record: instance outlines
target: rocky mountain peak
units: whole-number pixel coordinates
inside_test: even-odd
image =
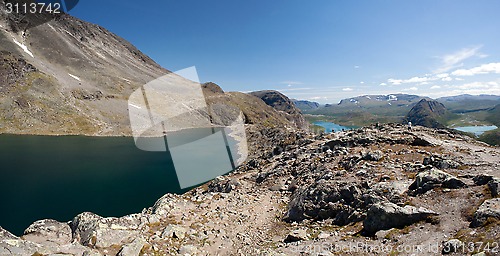
[[[436,128],[444,128],[445,126],[440,121],[443,117],[449,113],[445,106],[441,103],[437,101],[428,99],[422,99],[411,109],[406,117],[407,121],[411,122],[415,125],[419,125],[427,127]]]

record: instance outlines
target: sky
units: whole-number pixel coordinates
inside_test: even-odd
[[[463,94],[500,94],[500,0],[407,0],[403,1],[375,0],[212,0],[145,0],[141,1],[121,0],[82,0],[69,14],[104,27],[129,41],[165,68],[174,71],[196,66],[201,81],[218,83],[225,91],[240,91],[244,92],[268,89],[278,90],[292,98],[316,101],[322,103],[335,103],[342,99],[361,95],[405,93],[429,96],[433,98]]]

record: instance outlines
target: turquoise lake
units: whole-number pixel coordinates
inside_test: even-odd
[[[454,129],[465,132],[467,132],[475,134],[477,136],[479,136],[485,132],[492,130],[494,130],[498,128],[498,127],[493,125],[491,126],[477,126],[459,127],[454,127]]]
[[[142,211],[142,209],[152,206],[156,200],[166,193],[182,193],[186,191],[180,188],[170,154],[166,152],[147,152],[136,149],[133,138],[125,137],[42,136],[0,135],[0,161],[1,165],[0,194],[1,209],[0,214],[0,226],[17,235],[21,235],[25,229],[33,222],[40,219],[54,219],[60,221],[68,221],[81,212],[89,211],[104,216],[121,216]]]
[[[333,131],[338,132],[342,130],[342,129],[347,130],[349,130],[353,128],[354,127],[349,127],[336,124],[331,122],[320,121],[312,123],[314,124],[321,127],[325,128],[325,132],[327,133],[331,133],[333,129]]]

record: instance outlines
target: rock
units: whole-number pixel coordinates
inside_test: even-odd
[[[325,239],[330,237],[331,236],[330,233],[321,232],[318,236],[317,238],[320,239]]]
[[[178,201],[179,196],[172,194],[166,194],[157,200],[152,208],[152,213],[155,214],[159,215],[164,216],[168,215],[174,208],[176,208]]]
[[[369,152],[367,153],[363,156],[363,160],[372,161],[378,161],[382,159],[383,155],[383,154],[380,150],[376,150],[376,151]]]
[[[240,185],[239,181],[236,179],[230,179],[223,177],[218,177],[212,181],[209,185],[208,188],[208,192],[214,192],[229,193]]]
[[[490,218],[493,219],[499,220],[500,218],[500,198],[495,198],[484,201],[477,210],[474,214],[473,219],[471,223],[471,227],[477,227],[485,225]]]
[[[488,182],[488,186],[490,190],[492,196],[495,197],[499,195],[500,178],[494,178]]]
[[[461,165],[457,162],[449,159],[447,159],[437,156],[432,156],[424,158],[423,163],[425,165],[431,165],[439,169],[446,169],[451,168],[455,169],[459,167]]]
[[[432,169],[423,171],[417,174],[415,181],[411,184],[409,188],[413,194],[422,194],[436,187],[441,186],[445,188],[449,188],[454,189],[464,187],[467,185],[464,182],[452,175],[434,168]]]
[[[400,228],[427,219],[428,217],[438,215],[437,213],[423,208],[418,208],[411,206],[400,207],[395,204],[387,202],[373,204],[368,210],[366,218],[363,223],[364,227],[364,231],[371,235],[380,230],[386,230],[392,228]]]
[[[495,177],[491,175],[478,175],[474,177],[473,178],[474,184],[479,186],[484,185],[485,185],[489,182]]]
[[[464,244],[463,242],[457,239],[451,239],[451,240],[444,242],[443,245],[442,254],[448,254],[453,253],[459,251],[463,248]]]
[[[184,239],[186,233],[186,229],[184,227],[177,225],[168,225],[164,230],[161,236],[163,238],[169,238]]]
[[[87,212],[77,215],[70,223],[74,238],[83,245],[98,248],[108,248],[114,246],[121,246],[130,243],[140,235],[140,232],[146,223],[146,219],[140,218],[140,214],[134,214],[119,218],[104,218],[92,213]]]
[[[61,223],[57,221],[53,220],[39,220],[29,226],[24,232],[22,239],[33,242],[37,243],[62,245],[66,244],[70,244],[72,240],[72,231],[70,227],[67,223]]]
[[[298,229],[300,230],[295,230],[289,233],[283,242],[288,243],[302,241],[308,240],[307,231],[303,229]]]
[[[196,247],[192,245],[183,245],[178,251],[179,254],[182,255],[197,255],[198,251],[197,247]]]
[[[299,189],[294,192],[288,206],[288,210],[284,220],[289,221],[301,221],[305,219],[314,219],[319,220],[332,218],[335,224],[344,225],[354,221],[359,221],[361,216],[355,209],[364,206],[364,202],[363,195],[358,184],[349,182],[326,180],[321,179],[313,184]]]
[[[132,243],[124,245],[120,250],[117,256],[139,256],[142,249],[146,244],[146,240],[142,238],[136,238]]]

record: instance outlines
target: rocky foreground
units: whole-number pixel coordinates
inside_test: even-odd
[[[28,227],[22,237],[17,237],[0,228],[0,255],[413,255],[434,255],[443,253],[457,255],[500,255],[500,201],[498,189],[500,182],[500,150],[450,131],[416,127],[410,131],[399,125],[384,125],[379,127],[372,126],[349,132],[322,135],[288,132],[271,129],[250,132],[250,146],[263,150],[234,172],[195,189],[183,195],[166,194],[151,207],[140,213],[118,218],[104,218],[92,213],[82,213],[66,224],[51,220],[41,220]]]

